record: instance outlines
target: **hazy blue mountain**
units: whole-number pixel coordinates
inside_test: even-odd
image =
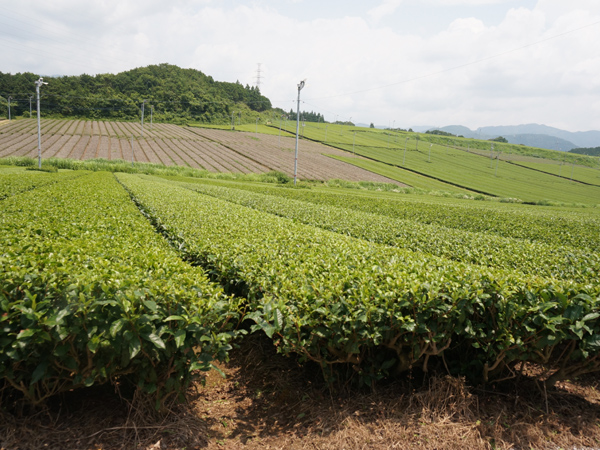
[[[464,126],[458,125],[452,125],[439,128],[436,129],[454,134],[458,136],[462,136],[468,138],[478,138],[477,133]],[[486,139],[485,135],[482,139]]]
[[[564,151],[568,151],[574,148],[583,147],[587,148],[600,146],[600,131],[571,132],[544,125],[534,124],[526,124],[528,125],[506,126],[491,126],[478,128],[477,130],[472,130],[464,126],[458,125],[445,126],[440,128],[436,127],[412,127],[416,131],[424,131],[436,129],[469,138],[473,138],[487,140],[501,136],[507,139],[510,143],[517,144],[521,144],[534,147],[558,150]]]
[[[539,134],[519,134],[517,135],[503,135],[503,137],[507,139],[509,143],[516,144],[520,144],[528,146],[541,148],[554,150],[567,151],[579,147],[571,142],[554,136]]]
[[[570,148],[580,147],[595,147],[600,146],[600,131],[571,132],[544,125],[534,124],[526,124],[528,125],[481,127],[481,134],[502,136],[509,135],[546,135],[562,139],[576,145]]]

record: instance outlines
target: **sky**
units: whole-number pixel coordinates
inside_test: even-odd
[[[301,94],[301,110],[321,112],[327,121],[340,120],[396,127],[463,125],[473,129],[485,126],[537,123],[573,131],[600,130],[600,0],[380,0],[376,1],[340,0],[143,0],[17,0],[0,0],[0,73],[32,72],[41,75],[67,75],[116,73],[153,64],[167,63],[197,69],[217,80],[255,85],[259,77],[261,91],[278,107],[295,110],[299,81],[307,79]]]

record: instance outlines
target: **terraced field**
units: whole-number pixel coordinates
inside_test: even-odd
[[[261,173],[276,170],[293,176],[295,140],[288,136],[273,136],[243,132],[185,127],[169,124],[154,124],[151,129],[147,123],[142,137],[140,123],[88,121],[42,120],[42,158],[47,159],[52,157],[82,160],[101,158],[110,160],[117,159],[201,168],[212,172]],[[325,180],[336,178],[352,181],[399,182],[324,155],[344,156],[345,152],[308,141],[301,141],[300,148],[298,175],[300,179]],[[24,119],[0,124],[0,158],[10,156],[37,156],[37,121]]]

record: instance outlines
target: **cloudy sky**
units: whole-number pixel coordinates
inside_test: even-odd
[[[261,91],[277,106],[294,110],[298,81],[307,78],[300,108],[323,113],[327,121],[341,120],[407,128],[417,125],[441,126],[459,124],[475,129],[481,126],[538,123],[574,131],[600,129],[600,1],[596,0],[264,0],[91,0],[0,0],[0,72],[31,72],[43,75],[115,73],[150,64],[167,63],[200,70],[220,81],[237,81],[251,85],[256,83],[257,64],[261,62]]]

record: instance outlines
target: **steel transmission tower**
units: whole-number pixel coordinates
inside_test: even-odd
[[[255,78],[256,82],[256,86],[260,92],[261,80],[263,78],[261,68],[262,63],[257,63],[257,69]]]

